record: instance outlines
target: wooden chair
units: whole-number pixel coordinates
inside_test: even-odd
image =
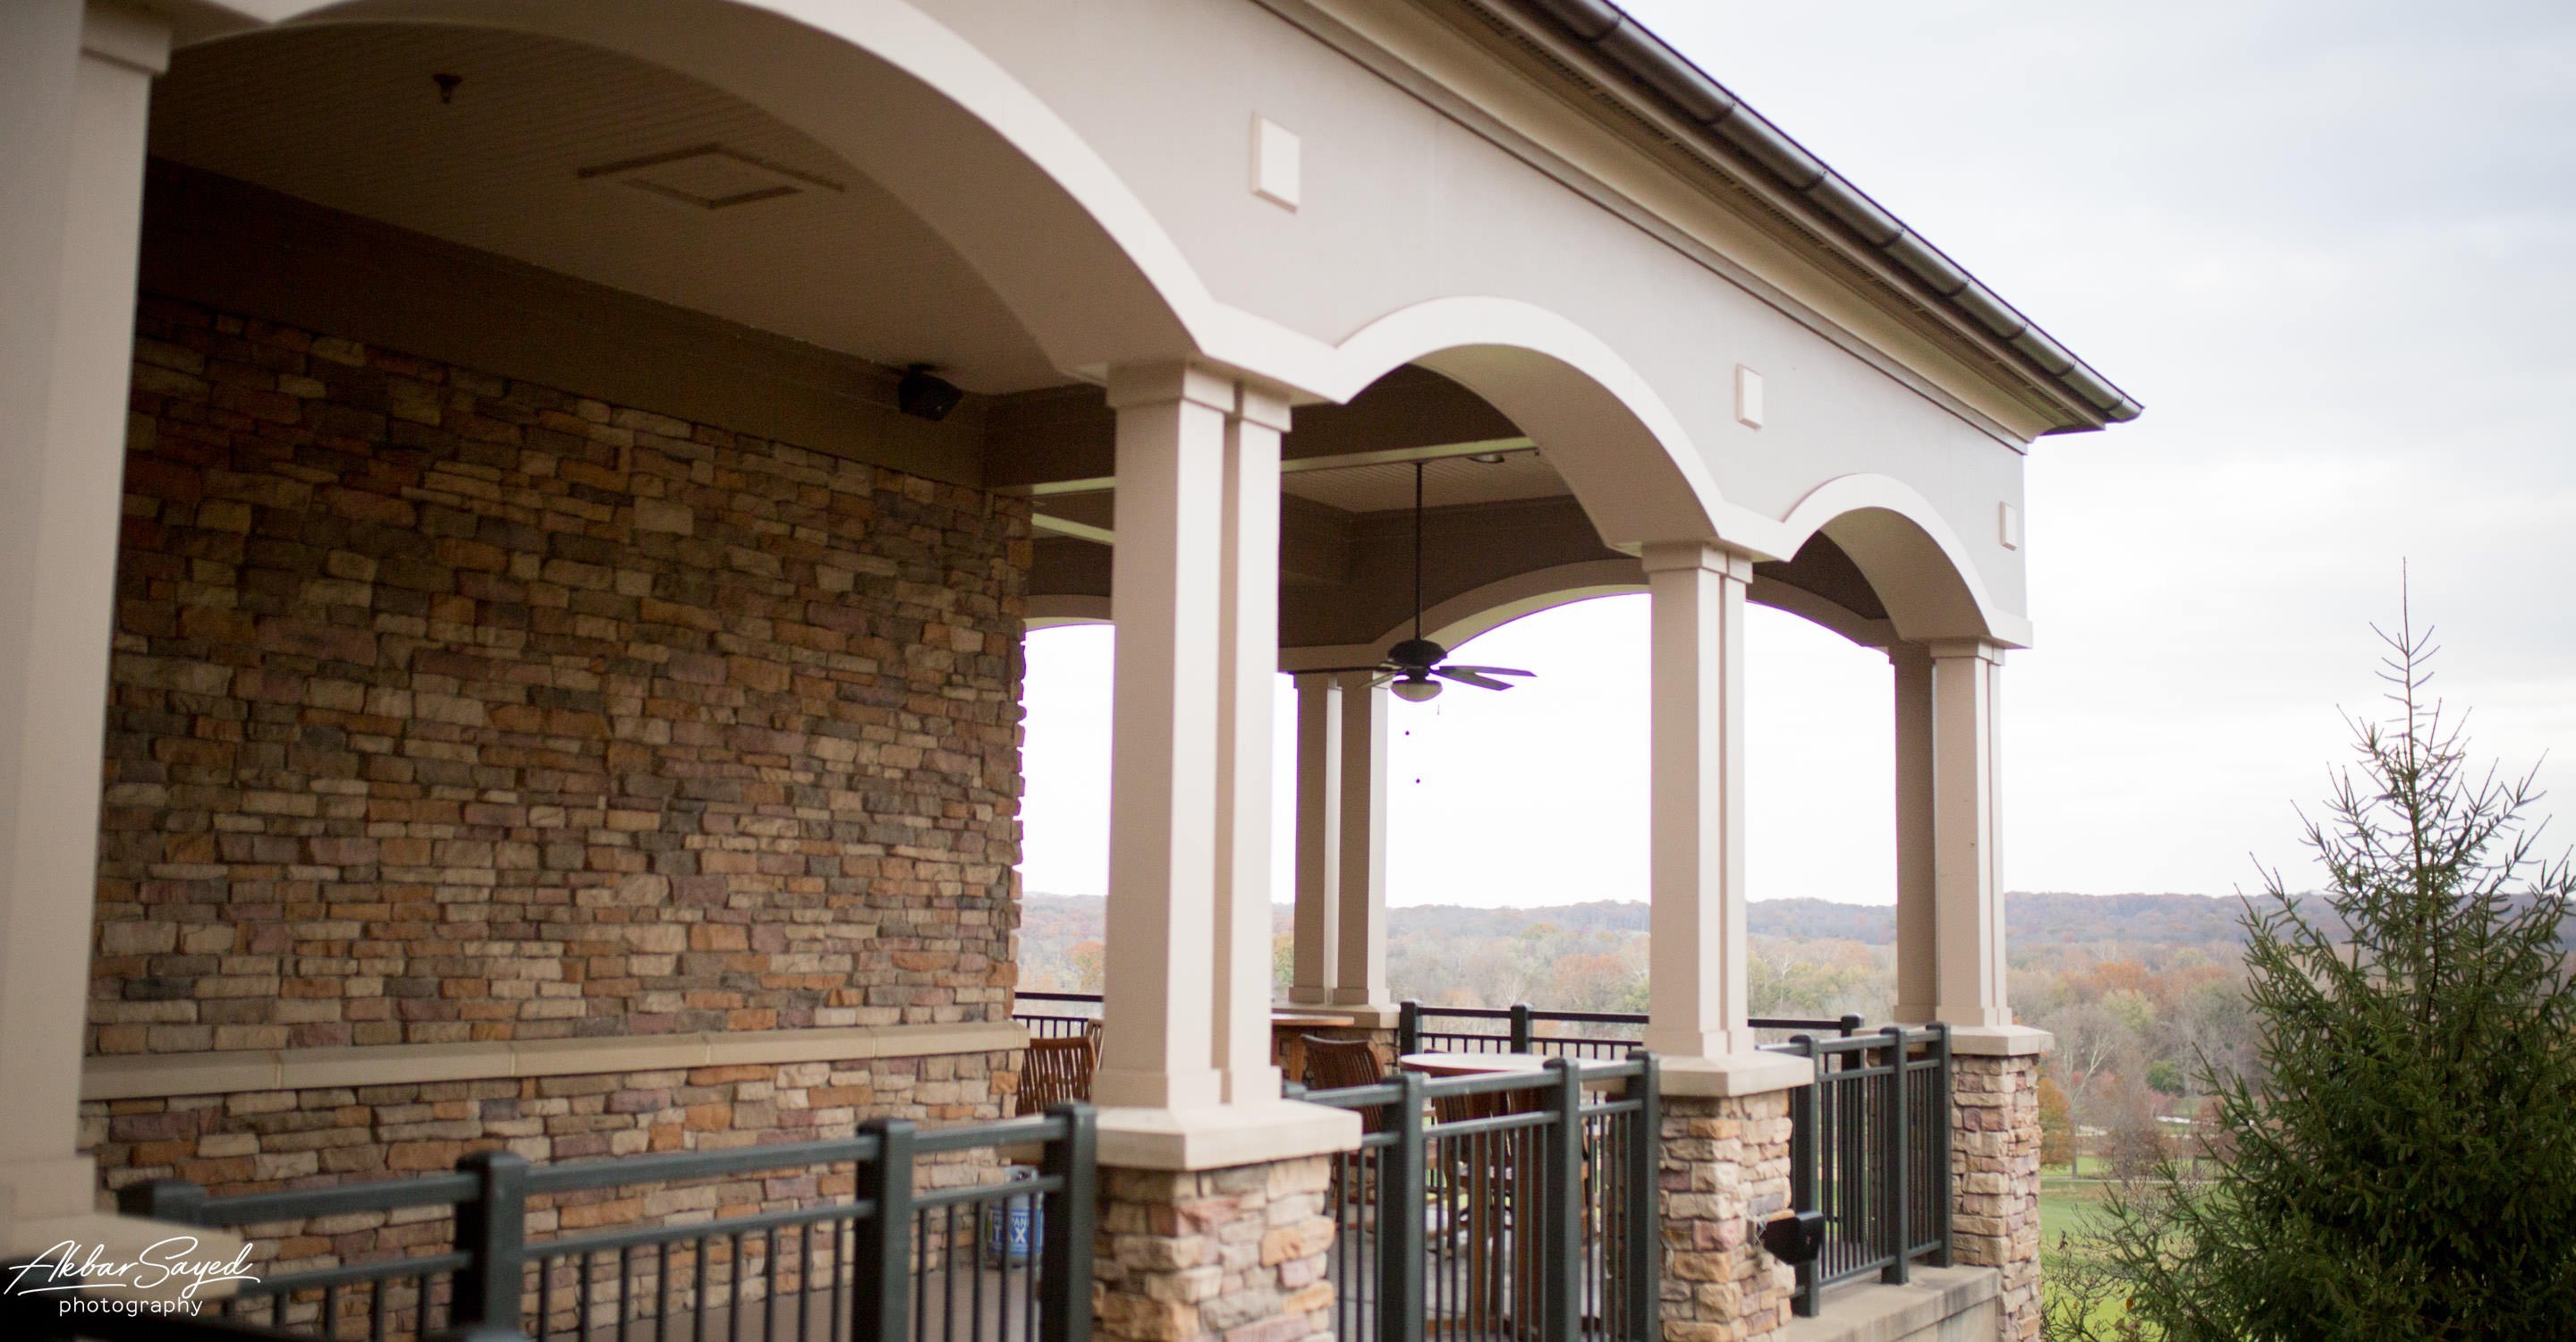
[[[1037,1114],[1054,1105],[1089,1100],[1096,1053],[1093,1043],[1087,1036],[1029,1040],[1024,1058],[1014,1109],[1022,1116]]]
[[[1299,1037],[1303,1049],[1304,1081],[1312,1090],[1338,1089],[1373,1084],[1384,1079],[1375,1046],[1370,1041],[1329,1038],[1310,1034]],[[1361,1110],[1365,1131],[1383,1131],[1387,1118],[1382,1105]]]
[[[1450,1335],[1514,1336],[1521,1325],[1537,1317],[1542,1241],[1528,1212],[1534,1209],[1524,1177],[1535,1178],[1545,1163],[1536,1159],[1535,1131],[1518,1130],[1472,1135],[1437,1143],[1431,1175],[1437,1200],[1454,1214],[1450,1224],[1464,1240],[1463,1277],[1452,1280],[1453,1305],[1461,1311],[1440,1329]],[[1546,1107],[1546,1091],[1524,1090],[1437,1097],[1431,1102],[1435,1124],[1451,1125],[1505,1117]]]

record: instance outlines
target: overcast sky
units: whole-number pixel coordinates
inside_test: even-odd
[[[2313,804],[2348,739],[2337,708],[2378,713],[2370,622],[2395,618],[2400,558],[2412,561],[2415,612],[2442,632],[2439,690],[2471,719],[2480,753],[2576,788],[2576,441],[2564,405],[2576,385],[2576,6],[2548,3],[2160,3],[1626,0],[1632,12],[2146,404],[2145,419],[2104,433],[2044,439],[2030,455],[2027,532],[2037,644],[2005,670],[2006,885],[2014,890],[2225,892],[2254,882],[2250,856],[2298,862],[2296,803]],[[1399,706],[1389,898],[1398,903],[1533,904],[1644,896],[1644,601],[1621,597],[1537,615],[1476,642],[1472,660],[1538,669],[1538,683],[1500,695],[1455,688],[1430,706]],[[1892,899],[1888,683],[1884,659],[1784,616],[1757,611],[1750,643],[1752,894],[1884,903]],[[1062,630],[1030,638],[1026,884],[1034,891],[1098,893],[1105,885],[1106,630]]]

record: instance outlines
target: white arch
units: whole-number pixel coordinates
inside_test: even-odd
[[[2030,627],[2026,618],[2002,608],[1985,585],[1965,545],[1936,508],[1912,487],[1884,474],[1851,474],[1829,480],[1801,498],[1780,525],[1789,554],[1821,531],[1851,556],[1871,583],[1900,637],[1910,641],[1982,638],[2017,647],[2029,645]]]
[[[1559,314],[1526,302],[1493,297],[1452,297],[1426,301],[1380,317],[1336,346],[1327,384],[1316,389],[1334,401],[1346,401],[1400,365],[1415,364],[1440,372],[1482,396],[1539,443],[1548,460],[1566,480],[1608,545],[1626,547],[1654,541],[1728,538],[1750,546],[1768,538],[1769,524],[1725,503],[1713,474],[1681,423],[1644,378],[1604,340]]]
[[[669,0],[654,4],[572,4],[541,0],[271,0],[263,16],[280,25],[401,22],[482,27],[567,40],[615,52],[684,74],[757,106],[838,154],[917,213],[990,284],[1052,362],[1073,375],[1097,376],[1113,364],[1225,350],[1247,356],[1247,333],[1276,342],[1285,335],[1223,308],[1143,202],[1065,121],[988,55],[905,0]]]

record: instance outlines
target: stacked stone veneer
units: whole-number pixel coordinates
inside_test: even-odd
[[[2002,1336],[2008,1342],[2038,1338],[2042,1324],[2039,1284],[2040,1227],[2038,1214],[2040,1125],[2037,1095],[2039,1057],[1959,1055],[1953,1061],[1952,1157],[1955,1186],[1953,1249],[1956,1262],[2000,1269]]]
[[[1025,508],[983,493],[303,331],[147,299],[139,321],[106,766],[91,1052],[125,1054],[1006,1019],[1013,967],[1018,637],[1029,545]]]
[[[1102,1168],[1101,1219],[1095,1258],[1095,1333],[1106,1342],[1186,1342],[1193,1339],[1222,1339],[1226,1342],[1304,1342],[1331,1336],[1334,1292],[1325,1274],[1336,1226],[1327,1205],[1331,1158],[1319,1156],[1187,1174]]]
[[[1754,1237],[1756,1225],[1791,1207],[1791,1092],[1785,1090],[1738,1097],[1665,1096],[1662,1100],[1661,1207],[1665,1252],[1661,1275],[1663,1337],[1669,1342],[1729,1342],[1766,1336],[1788,1322],[1795,1286],[1795,1271],[1767,1254]]]

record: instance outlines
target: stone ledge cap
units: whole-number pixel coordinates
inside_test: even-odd
[[[1026,1047],[1026,1029],[1010,1021],[946,1024],[843,1027],[437,1044],[402,1044],[105,1056],[84,1059],[81,1095],[86,1101],[671,1070],[715,1065],[780,1064],[1013,1051]]]
[[[2019,1025],[1954,1027],[1950,1032],[1950,1047],[1954,1056],[2036,1056],[2045,1054],[2052,1045],[2054,1036],[2045,1030]]]
[[[1356,1112],[1297,1101],[1282,1100],[1181,1110],[1119,1107],[1097,1111],[1098,1164],[1107,1167],[1174,1172],[1190,1172],[1272,1162],[1358,1149],[1362,1136],[1360,1115]]]
[[[2000,1274],[1995,1268],[1960,1266],[1937,1268],[1916,1265],[1912,1270],[1913,1280],[1905,1285],[1886,1285],[1872,1280],[1828,1289],[1825,1310],[1818,1316],[1794,1319],[1770,1337],[1773,1342],[1891,1342],[1952,1335],[1945,1326],[2002,1295]]]
[[[1661,1093],[1668,1095],[1703,1097],[1728,1097],[1760,1094],[1806,1086],[1814,1080],[1814,1061],[1801,1056],[1767,1051],[1752,1051],[1713,1057],[1685,1057],[1665,1056],[1658,1058]]]

